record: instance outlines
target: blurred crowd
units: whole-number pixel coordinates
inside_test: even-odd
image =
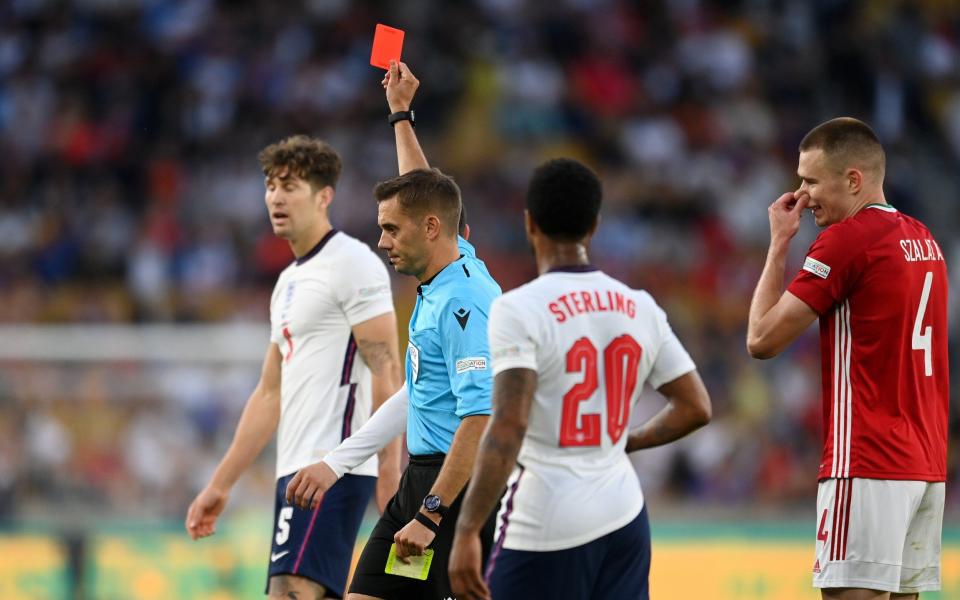
[[[115,323],[265,321],[271,285],[292,254],[269,230],[256,152],[268,143],[299,131],[323,137],[342,153],[345,168],[331,213],[336,227],[374,244],[378,236],[371,186],[396,173],[396,157],[378,70],[368,64],[373,28],[378,21],[407,31],[403,57],[422,83],[415,105],[419,134],[431,163],[456,177],[462,188],[476,247],[505,290],[535,276],[521,226],[524,187],[532,167],[549,156],[574,155],[596,168],[605,184],[603,219],[592,254],[600,268],[656,296],[701,370],[714,402],[714,423],[685,442],[636,457],[648,496],[673,502],[811,508],[821,447],[818,348],[815,330],[774,362],[754,362],[743,349],[747,307],[768,243],[766,206],[796,185],[797,144],[807,130],[830,117],[851,114],[871,123],[887,148],[887,200],[930,225],[956,274],[960,268],[960,8],[949,2],[806,0],[556,0],[500,0],[387,2],[331,0],[225,2],[210,0],[14,0],[0,5],[0,321],[11,323]],[[0,371],[0,517],[17,517],[49,506],[179,517],[222,453],[257,374],[256,366],[130,365],[7,364]],[[268,499],[273,465],[267,456],[242,485]],[[394,278],[401,323],[413,304],[412,281]],[[817,231],[808,218],[793,246],[793,269]],[[641,403],[641,416],[658,407],[652,393]],[[950,478],[958,480],[957,444],[953,445]],[[948,504],[960,509],[960,496],[948,488]],[[960,433],[955,408],[952,435]]]

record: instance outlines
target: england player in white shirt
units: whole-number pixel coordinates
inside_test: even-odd
[[[672,332],[665,314],[647,292],[634,290],[589,265],[587,248],[599,222],[601,186],[594,172],[576,161],[558,158],[536,169],[528,189],[525,222],[528,239],[533,247],[540,277],[494,301],[488,326],[494,375],[493,415],[481,443],[458,523],[449,569],[454,591],[461,600],[484,598],[647,599],[650,558],[649,526],[640,485],[626,452],[672,442],[710,421],[710,399],[690,357]],[[663,410],[635,432],[627,432],[630,411],[646,381],[669,400]],[[487,564],[485,582],[480,572],[479,528],[503,492],[494,552]]]
[[[274,529],[266,589],[271,598],[339,598],[343,595],[357,532],[365,509],[375,491],[380,510],[396,491],[399,478],[399,438],[375,455],[352,470],[331,488],[320,507],[309,511],[285,504],[284,495],[289,478],[299,469],[317,461],[366,422],[372,412],[402,384],[396,326],[389,277],[384,263],[364,244],[332,227],[327,213],[341,169],[340,157],[326,143],[299,135],[267,147],[259,157],[265,175],[266,203],[274,233],[289,242],[296,260],[279,275],[270,306],[271,334],[259,384],[248,400],[231,445],[208,484],[189,507],[185,527],[194,539],[211,535],[233,485],[277,432],[277,451]]]

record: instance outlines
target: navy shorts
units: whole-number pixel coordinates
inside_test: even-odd
[[[523,551],[498,548],[490,558],[488,582],[494,600],[526,600],[532,598],[561,598],[572,600],[649,600],[648,580],[651,553],[649,524],[645,507],[630,524],[586,544],[558,551]]]
[[[303,510],[286,502],[285,497],[286,487],[293,475],[279,478],[276,487],[274,525],[268,574],[268,590],[270,577],[283,574],[299,575],[325,586],[327,596],[342,598],[353,554],[355,542],[364,513],[375,491],[376,477],[346,474],[324,496],[320,507],[314,510]]]

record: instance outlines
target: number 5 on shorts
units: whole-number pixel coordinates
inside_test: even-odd
[[[289,506],[281,509],[279,513],[277,525],[278,530],[275,537],[275,541],[278,546],[283,545],[288,540],[290,533],[290,524],[289,522],[293,515],[294,508]]]

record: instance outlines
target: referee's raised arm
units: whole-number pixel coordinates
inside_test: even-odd
[[[401,175],[415,169],[430,169],[429,164],[414,132],[415,122],[415,113],[412,108],[412,101],[420,82],[403,62],[390,61],[390,70],[385,74],[382,84],[386,92],[386,97],[390,111],[388,121],[394,128],[397,150],[399,172]]]

